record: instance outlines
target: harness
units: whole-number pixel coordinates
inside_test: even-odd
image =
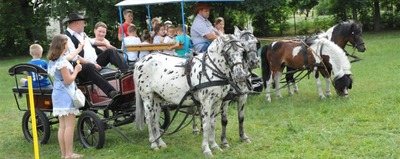
[[[184,101],[190,96],[190,99],[194,102],[197,107],[200,107],[200,103],[194,96],[194,92],[206,88],[215,86],[230,85],[239,95],[243,94],[240,89],[236,82],[233,81],[231,73],[227,77],[217,66],[215,63],[210,57],[208,52],[206,52],[201,59],[197,57],[193,56],[189,57],[186,61],[184,65],[179,65],[175,67],[184,67],[185,71],[185,75],[189,86],[189,90],[184,95],[176,108],[176,110],[180,109]],[[194,65],[194,60],[200,61],[202,65],[202,70],[198,73],[200,73],[199,84],[193,86],[192,81],[190,77],[190,73],[192,69],[193,63]],[[187,114],[179,126],[172,132],[167,134],[173,134],[177,132],[182,129],[183,124],[186,120],[189,114]],[[206,68],[211,69],[212,71],[212,75],[221,79],[212,81],[206,72]],[[225,63],[229,66],[231,71],[235,65],[243,65],[242,61],[234,64],[230,67],[229,63]],[[224,44],[222,53],[225,59],[228,59],[227,55],[224,50],[225,46]],[[171,120],[171,124],[176,116],[179,111],[175,111],[175,112]],[[207,78],[207,82],[201,82],[201,77],[204,76]],[[225,43],[239,42],[239,41],[235,39]],[[159,136],[161,137],[165,133],[169,126],[168,124],[165,131]],[[207,60],[210,61],[211,65],[206,63]],[[229,50],[232,44],[227,50]]]

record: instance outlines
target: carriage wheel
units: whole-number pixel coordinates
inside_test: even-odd
[[[170,112],[168,107],[166,106],[162,106],[162,113],[160,119],[160,128],[164,130],[167,128],[170,123]]]
[[[41,144],[45,144],[48,142],[50,135],[50,127],[49,120],[46,115],[43,111],[37,108],[35,110],[36,118],[36,122],[37,126],[38,142]],[[33,141],[33,133],[32,120],[30,110],[27,110],[24,114],[22,120],[22,127],[23,133],[26,139],[27,140],[32,143]]]
[[[78,120],[78,136],[80,141],[86,149],[87,148],[94,148],[99,149],[103,148],[103,147],[105,140],[105,131],[104,124],[96,114],[92,111],[83,111]]]

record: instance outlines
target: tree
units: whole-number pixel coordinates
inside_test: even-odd
[[[374,7],[374,30],[376,31],[380,31],[381,29],[381,23],[380,10],[380,6],[379,2],[380,4],[379,0],[375,0],[373,1]]]
[[[24,55],[28,55],[29,45],[32,43],[38,43],[43,45],[47,43],[46,38],[46,32],[45,27],[47,24],[47,18],[38,12],[34,13],[31,1],[27,0],[22,1],[5,1],[0,4],[0,25],[2,28],[0,31],[0,44],[1,56],[9,56]]]

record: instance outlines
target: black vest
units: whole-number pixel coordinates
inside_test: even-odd
[[[72,41],[76,49],[77,48],[78,48],[80,42],[75,36],[71,35],[69,31],[66,30],[65,33]],[[92,46],[95,50],[97,55],[98,55],[104,51],[100,49],[95,45],[92,45]],[[82,48],[82,51],[78,54],[82,57],[84,57],[84,51]]]
[[[64,33],[66,34],[64,35],[67,35],[72,41],[76,49],[77,48],[78,48],[80,42],[75,36],[71,35],[69,31],[66,30]],[[81,52],[80,51],[78,55],[82,57],[83,59],[84,55],[84,49],[82,49]]]

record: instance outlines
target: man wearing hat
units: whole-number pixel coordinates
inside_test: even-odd
[[[209,20],[208,20],[210,13],[211,6],[207,3],[204,3],[200,2],[196,4],[195,11],[196,16],[193,22],[190,32],[192,39],[194,50],[199,53],[200,52],[205,52],[212,41],[218,37],[217,33],[216,33],[214,28]]]
[[[123,72],[127,71],[128,66],[121,55],[114,49],[107,49],[103,52],[97,55],[94,47],[95,41],[87,36],[84,31],[85,26],[86,22],[90,20],[89,18],[86,18],[82,15],[75,13],[71,13],[68,18],[64,20],[64,23],[68,23],[68,27],[65,32],[68,38],[68,52],[64,53],[69,61],[79,61],[82,65],[82,71],[78,73],[78,79],[84,82],[91,81],[99,87],[107,96],[111,98],[115,97],[118,93],[101,75],[98,70],[110,63],[116,66]],[[76,55],[75,51],[79,45],[83,45],[83,49]]]

